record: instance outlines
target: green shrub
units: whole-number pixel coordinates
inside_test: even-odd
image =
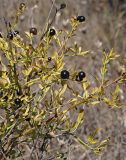
[[[17,30],[15,30],[18,19],[25,9],[25,4],[21,4],[17,12],[14,23],[8,26],[7,24],[8,35],[7,36],[1,33],[0,40],[0,47],[1,51],[0,64],[0,108],[2,114],[0,116],[0,144],[1,158],[6,159],[7,158],[14,159],[20,157],[24,154],[24,150],[19,146],[22,144],[26,144],[33,147],[34,152],[37,141],[41,138],[42,142],[39,146],[41,150],[41,158],[44,152],[50,152],[47,149],[51,140],[61,136],[67,135],[77,141],[85,147],[96,153],[100,153],[106,146],[109,139],[108,137],[102,140],[95,139],[96,134],[102,129],[98,128],[92,135],[87,136],[87,142],[82,141],[75,132],[82,123],[84,118],[84,110],[82,105],[89,107],[91,107],[104,102],[108,106],[114,108],[123,106],[119,99],[120,86],[126,81],[126,74],[125,72],[115,79],[111,80],[107,79],[108,68],[107,67],[109,63],[119,57],[114,51],[113,49],[108,53],[104,52],[103,54],[102,65],[100,71],[101,75],[101,79],[97,78],[99,85],[94,87],[92,87],[84,71],[76,72],[72,73],[65,68],[65,63],[64,58],[68,56],[84,56],[88,54],[88,51],[82,51],[82,49],[77,43],[68,48],[66,44],[70,41],[78,27],[85,21],[85,17],[81,16],[70,19],[71,30],[69,32],[56,30],[51,27],[51,24],[48,24],[42,37],[35,27],[29,28],[29,32],[25,32],[26,37],[22,38]],[[82,86],[83,94],[77,92],[71,88],[68,82],[71,82],[80,84]],[[106,90],[113,85],[115,85],[115,90],[110,93],[111,97],[106,96]],[[41,40],[35,44],[33,42],[34,36],[38,36],[37,35],[41,37]],[[80,108],[76,120],[72,121],[74,113],[77,113],[77,108]],[[56,49],[53,48],[52,42],[55,42]],[[53,51],[49,57],[49,55],[50,47]],[[60,9],[66,8],[64,4]],[[67,94],[71,95],[67,100]],[[72,115],[68,114],[72,111]],[[64,36],[64,42],[62,39]],[[58,156],[62,156],[59,153]],[[32,157],[32,152],[30,156]]]

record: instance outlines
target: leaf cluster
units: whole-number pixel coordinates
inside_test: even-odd
[[[126,73],[124,73],[115,79],[113,80],[105,80],[108,69],[107,64],[119,57],[112,49],[109,53],[103,53],[103,57],[101,69],[101,76],[98,86],[92,87],[87,77],[80,82],[75,81],[76,72],[70,75],[70,79],[65,80],[60,77],[61,72],[65,66],[65,57],[70,56],[85,56],[90,51],[82,51],[82,48],[76,43],[69,47],[66,45],[71,39],[80,25],[76,18],[72,18],[70,21],[71,28],[70,32],[58,30],[54,36],[50,36],[49,30],[46,30],[44,37],[38,42],[34,43],[34,35],[29,32],[25,32],[25,38],[22,38],[20,34],[16,36],[11,40],[3,36],[0,40],[0,48],[1,52],[0,61],[0,110],[4,113],[0,115],[0,140],[1,138],[0,147],[1,153],[4,158],[10,157],[11,160],[22,156],[23,152],[19,146],[24,143],[30,144],[31,143],[35,144],[39,139],[43,140],[40,146],[42,153],[46,150],[47,144],[44,140],[56,138],[60,135],[68,135],[72,137],[86,148],[90,149],[96,153],[100,153],[105,147],[108,142],[108,138],[101,140],[95,140],[94,136],[99,130],[99,129],[91,136],[87,137],[87,143],[81,140],[76,133],[76,131],[83,122],[85,115],[84,109],[81,106],[91,107],[104,102],[108,107],[121,107],[122,105],[119,100],[119,94],[121,85],[126,81]],[[12,24],[10,29],[12,33],[15,29],[18,18],[25,9],[24,5],[19,7],[14,24]],[[76,84],[81,85],[83,94],[79,93],[70,86],[71,81]],[[115,90],[109,98],[106,94],[106,90],[113,85],[115,85]],[[73,122],[70,113],[77,113],[76,119]],[[48,61],[49,53],[50,49],[52,49],[51,56],[51,61]],[[20,99],[20,103],[15,103],[17,98]],[[67,94],[72,95],[68,100]],[[63,42],[61,37],[65,37]],[[41,36],[40,32],[37,36]],[[55,49],[53,44],[55,42]],[[76,110],[80,107],[79,111]],[[70,55],[69,52],[73,52]]]

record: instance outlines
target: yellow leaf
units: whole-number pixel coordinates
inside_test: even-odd
[[[19,39],[13,39],[13,42],[12,43],[17,47],[25,50],[26,48],[26,47],[22,40],[18,38]]]
[[[63,95],[67,88],[67,84],[66,83],[60,91],[58,96],[61,97]]]
[[[90,53],[88,52],[90,51],[82,51],[76,55],[84,56]]]
[[[35,128],[31,128],[29,129],[28,129],[23,132],[23,136],[31,135],[35,132]]]
[[[89,136],[88,137],[87,139],[88,143],[93,144],[95,144],[99,142],[95,137],[98,133],[98,132],[102,130],[101,128],[97,128],[95,132]]]
[[[72,128],[72,132],[74,132],[79,126],[83,121],[84,117],[84,110],[81,110],[75,123]]]
[[[33,35],[32,37],[32,33],[31,35],[30,32],[25,32],[27,38],[32,39]]]
[[[24,114],[23,115],[25,118],[27,116],[30,109],[28,105],[27,108]]]
[[[68,104],[74,102],[78,101],[77,100],[77,98],[71,98],[68,102]]]
[[[110,139],[110,137],[109,137],[105,139],[100,142],[97,147],[93,148],[94,153],[99,154],[101,154],[104,149],[106,148],[107,144]]]
[[[40,77],[35,79],[28,81],[30,82],[25,83],[25,86],[31,86],[36,83],[40,80]]]
[[[112,100],[115,101],[117,100],[120,90],[120,89],[119,85],[117,85],[113,94],[112,95]]]
[[[27,70],[23,70],[24,75],[28,76],[32,71],[33,69],[33,67],[29,67],[31,68],[27,68]]]
[[[95,105],[100,103],[100,101],[95,101],[90,103],[93,105]]]
[[[38,114],[34,119],[34,121],[38,121],[41,120],[41,119],[45,112],[46,111],[42,110],[41,113]]]
[[[0,78],[0,87],[4,87],[8,84],[8,80],[4,78]]]

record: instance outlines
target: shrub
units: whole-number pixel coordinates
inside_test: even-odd
[[[64,67],[65,65],[64,58],[68,56],[84,56],[88,54],[88,51],[83,51],[81,47],[74,43],[70,48],[66,45],[74,35],[75,32],[85,19],[84,15],[79,17],[70,19],[71,30],[69,32],[56,30],[52,28],[50,23],[47,27],[39,42],[33,43],[34,36],[37,36],[37,28],[30,28],[29,32],[25,32],[27,39],[27,41],[21,37],[19,32],[14,32],[18,21],[18,17],[22,14],[26,7],[24,3],[19,6],[14,23],[10,25],[7,24],[8,35],[7,36],[1,33],[0,42],[1,55],[0,60],[1,67],[0,74],[1,74],[0,81],[0,107],[2,114],[1,113],[0,130],[0,142],[1,158],[6,159],[7,158],[14,159],[24,156],[24,150],[22,145],[25,144],[33,148],[29,156],[32,157],[37,145],[39,147],[40,153],[39,157],[44,158],[44,152],[48,153],[47,147],[49,146],[52,139],[56,139],[61,136],[68,136],[79,142],[80,144],[96,153],[100,153],[105,148],[107,143],[108,143],[109,137],[98,140],[94,137],[102,129],[98,128],[92,135],[87,136],[87,143],[80,139],[76,132],[75,132],[82,123],[84,118],[84,109],[82,105],[89,107],[102,103],[104,103],[113,108],[118,107],[122,107],[122,104],[119,99],[119,93],[121,85],[126,81],[126,72],[122,73],[120,76],[113,80],[107,80],[108,64],[120,56],[114,52],[113,48],[109,53],[104,52],[103,54],[102,65],[100,71],[101,75],[101,79],[97,78],[99,82],[99,86],[92,87],[84,71],[76,72],[72,73]],[[71,88],[68,82],[71,82],[80,84],[82,86],[83,94],[77,92]],[[56,50],[48,57],[49,50],[52,46],[52,42],[56,42]],[[106,90],[113,85],[115,85],[115,90],[110,93],[111,97],[106,96]],[[76,120],[72,120],[74,112],[78,114]],[[63,154],[56,153],[58,154],[54,156],[59,156],[63,158]],[[61,9],[66,7],[65,3],[56,13]],[[67,94],[71,95],[67,100]],[[61,37],[65,37],[63,42]],[[78,113],[76,108],[80,108]],[[72,112],[72,115],[68,114]]]

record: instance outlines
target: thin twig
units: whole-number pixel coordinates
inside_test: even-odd
[[[61,111],[59,114],[58,112],[58,117],[62,118],[62,116],[71,110],[85,103],[87,103],[87,99],[82,99],[84,100],[77,102],[79,103],[76,103],[68,108],[64,111]],[[106,88],[115,83],[119,82],[120,80],[123,76],[121,76],[117,78],[110,83],[105,86],[102,87],[105,88]],[[55,115],[53,116],[46,121],[46,123],[49,123],[56,120]],[[88,98],[88,99],[92,98],[93,95],[91,93]]]
[[[51,24],[48,23],[49,21],[50,16],[54,7],[55,3],[56,0],[54,0],[52,3],[52,5],[46,20],[46,22],[42,32],[42,35],[40,39],[41,41],[43,39],[46,33],[47,33],[50,26],[53,22],[52,20]],[[46,25],[47,26],[47,30],[46,27]],[[46,29],[46,32],[45,30]]]

